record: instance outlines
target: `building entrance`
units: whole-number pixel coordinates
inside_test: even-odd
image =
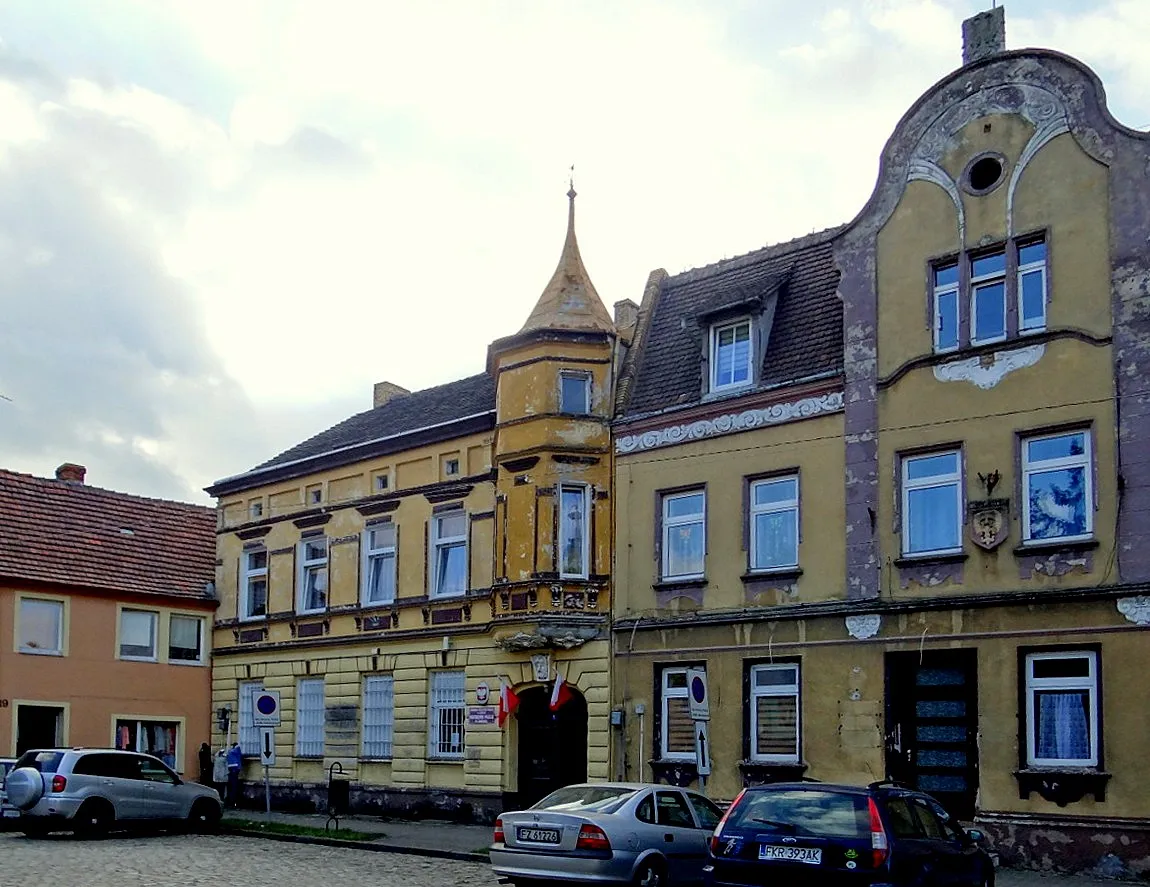
[[[18,709],[17,720],[16,755],[18,756],[30,749],[60,747],[64,741],[63,732],[63,709],[59,707],[20,704]]]
[[[584,696],[568,684],[573,696],[556,713],[549,710],[551,690],[543,686],[520,692],[520,703],[516,713],[518,729],[518,793],[515,806],[526,808],[561,786],[587,781],[587,706]]]

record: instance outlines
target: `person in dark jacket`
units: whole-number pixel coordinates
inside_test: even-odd
[[[198,753],[199,779],[200,784],[207,785],[212,785],[212,773],[213,763],[211,750],[208,742],[202,743]]]

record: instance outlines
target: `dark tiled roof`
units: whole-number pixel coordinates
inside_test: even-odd
[[[698,402],[702,391],[702,338],[707,331],[696,318],[723,306],[755,298],[765,299],[778,289],[779,294],[760,377],[762,387],[775,386],[841,370],[843,358],[842,304],[836,293],[838,274],[833,261],[833,239],[843,228],[834,228],[670,277],[663,281],[636,362],[633,391],[624,409],[623,417],[641,415]]]
[[[0,470],[0,578],[58,584],[117,593],[159,594],[206,600],[205,587],[215,579],[215,509],[178,502],[144,498],[83,485]]]
[[[490,375],[480,374],[450,383],[395,397],[380,406],[353,416],[257,466],[255,471],[329,453],[338,450],[491,411],[495,410],[495,382]]]

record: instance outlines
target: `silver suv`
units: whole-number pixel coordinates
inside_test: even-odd
[[[55,830],[70,830],[95,836],[117,827],[151,821],[179,822],[201,831],[214,830],[222,815],[222,804],[214,788],[184,781],[156,757],[122,750],[77,748],[30,750],[20,757],[4,782],[10,803],[20,810],[19,828],[29,835]]]

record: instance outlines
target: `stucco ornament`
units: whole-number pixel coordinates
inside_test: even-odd
[[[881,616],[877,614],[867,614],[865,615],[854,615],[845,617],[845,624],[849,635],[856,639],[863,640],[876,636],[881,626]]]
[[[991,552],[1005,541],[1009,532],[1007,500],[989,500],[970,503],[970,538],[978,547]]]
[[[936,379],[943,382],[954,381],[966,381],[984,390],[988,390],[994,387],[1013,371],[1035,365],[1044,356],[1045,346],[1040,344],[1020,348],[995,352],[989,360],[985,357],[976,357],[936,365],[933,370]]]
[[[622,454],[632,453],[717,436],[760,428],[843,410],[843,396],[840,391],[784,403],[777,403],[761,409],[754,409],[651,430],[637,434],[619,436],[616,440],[616,452]]]
[[[532,654],[531,659],[534,679],[539,682],[546,682],[550,680],[551,668],[551,657],[549,653]]]
[[[1150,626],[1150,596],[1135,596],[1117,600],[1117,609],[1127,620],[1141,626]]]

